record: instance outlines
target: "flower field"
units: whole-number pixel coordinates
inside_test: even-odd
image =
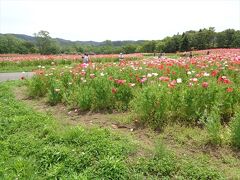
[[[162,130],[167,125],[174,123],[203,126],[211,126],[211,123],[220,128],[221,124],[229,123],[236,113],[240,102],[240,49],[216,49],[211,51],[210,55],[206,55],[206,51],[201,51],[201,56],[189,58],[170,59],[166,58],[119,62],[115,63],[102,63],[79,64],[74,67],[57,68],[53,68],[47,71],[43,70],[38,70],[36,75],[29,83],[29,88],[30,96],[35,97],[47,96],[50,104],[64,103],[73,108],[77,108],[81,111],[131,111],[133,114],[133,120],[149,125],[155,129]],[[218,142],[219,138],[213,141]],[[211,131],[219,131],[215,129]]]
[[[240,153],[240,84],[240,53],[239,49],[217,49],[206,51],[195,51],[192,58],[172,54],[173,59],[167,57],[142,59],[133,61],[129,60],[114,62],[109,61],[104,63],[94,62],[87,64],[78,63],[58,64],[58,60],[24,60],[20,62],[51,62],[49,66],[40,66],[33,78],[0,83],[0,142],[2,150],[0,152],[0,179],[37,179],[41,178],[74,179],[239,179]],[[73,62],[69,58],[66,62]]]
[[[67,60],[78,61],[82,59],[82,55],[81,54],[73,55],[65,55],[67,54],[59,55],[49,55],[31,54],[0,54],[0,62],[6,61],[9,62],[13,62],[32,61],[36,61],[43,60],[48,61],[63,60]],[[103,59],[106,61],[117,61],[118,59],[118,54],[114,54],[108,55],[101,54],[97,55],[92,55],[90,56],[92,61],[94,62],[98,62],[102,60]],[[129,54],[125,55],[125,59],[128,60],[135,60],[142,59],[143,55],[139,53],[134,53],[136,54]]]
[[[82,62],[82,55],[50,55],[30,54],[0,54],[0,72],[10,72],[17,71],[15,72],[28,71],[32,71],[38,69],[38,66],[44,67],[47,69],[51,67],[52,66],[59,66],[72,65],[78,63],[78,64]],[[118,62],[119,60],[118,54],[107,55],[103,55],[99,54],[100,55],[90,55],[90,61],[94,63],[95,63]],[[130,61],[139,60],[143,59],[143,55],[138,53],[134,53],[136,54],[128,54],[124,56],[126,61]]]

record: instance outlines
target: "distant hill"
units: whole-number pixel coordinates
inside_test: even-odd
[[[60,38],[52,38],[54,39],[61,45],[70,45],[74,43],[77,44],[85,45],[100,46],[107,45],[107,41],[100,42],[92,41],[75,41],[67,40]],[[131,40],[126,40],[124,41],[111,41],[111,45],[116,46],[121,46],[129,44],[141,44],[145,42],[144,40],[133,41]],[[23,34],[8,34],[15,36],[15,37],[23,40],[28,41],[35,43],[36,42],[36,38],[33,36],[31,36]]]
[[[27,41],[34,42],[32,43],[36,42],[36,41],[35,37],[23,34],[9,34],[15,36],[17,38]]]

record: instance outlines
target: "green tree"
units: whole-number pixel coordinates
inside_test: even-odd
[[[23,47],[23,42],[26,42],[24,41],[19,39],[12,35],[6,34],[8,35],[1,35],[0,38],[0,53],[27,53],[28,50],[27,49]]]
[[[112,46],[113,45],[111,40],[107,40],[102,43],[107,46]]]
[[[45,31],[41,30],[43,31],[41,31],[36,34],[34,34],[36,38],[37,44],[38,49],[41,54],[55,54],[59,53],[60,49],[56,41],[55,41],[50,37],[49,32]]]
[[[240,31],[238,30],[239,31],[235,31],[234,38],[232,39],[234,39],[232,43],[232,47],[236,48],[240,48]]]
[[[181,37],[180,35],[175,35],[172,37],[167,37],[163,39],[163,41],[165,45],[163,49],[164,52],[175,52],[179,50],[180,43]]]
[[[233,29],[228,29],[224,31],[225,35],[225,44],[226,42],[225,46],[229,48],[231,47],[232,43],[234,40],[235,30]]]
[[[180,51],[188,51],[189,49],[189,43],[188,36],[184,33],[183,32],[180,44]]]
[[[5,53],[9,53],[8,50],[7,44],[7,40],[5,36],[4,35],[0,35],[0,52],[1,54]]]
[[[74,43],[74,48],[77,53],[83,53],[84,50],[82,46],[75,44]]]
[[[36,53],[37,50],[34,44],[34,43],[27,41],[23,41],[22,44],[22,48],[23,46],[26,50],[26,53]],[[22,53],[24,53],[23,51]]]
[[[218,32],[217,39],[217,46],[221,48],[229,48],[234,46],[238,44],[234,44],[237,43],[238,40],[236,40],[236,42],[234,42],[236,37],[235,33],[237,34],[234,29],[228,29],[224,31],[223,31],[219,33]]]
[[[129,44],[130,45],[123,46],[123,52],[126,54],[135,53],[137,47],[135,45]]]
[[[159,52],[163,52],[164,51],[165,43],[163,41],[159,41],[156,45],[156,51]]]
[[[155,51],[156,45],[156,41],[147,41],[149,42],[145,42],[143,45],[143,51],[147,53],[151,53]]]

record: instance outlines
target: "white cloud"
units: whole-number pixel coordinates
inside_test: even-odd
[[[197,0],[193,1],[187,0],[171,0],[167,1],[147,0],[110,0],[67,0],[58,1],[56,0],[31,1],[17,0],[0,0],[0,33],[19,33],[31,35],[40,30],[45,30],[49,31],[52,37],[58,37],[73,40],[89,40],[102,41],[107,39],[116,40],[160,39],[166,36],[170,36],[179,32],[181,33],[187,30],[197,30],[206,27],[214,26],[218,32],[228,28],[240,29],[240,0],[223,0],[219,1],[213,0]]]

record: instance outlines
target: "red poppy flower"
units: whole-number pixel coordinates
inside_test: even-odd
[[[211,73],[211,76],[215,76],[219,73],[218,72],[217,70],[213,70]]]
[[[233,92],[233,88],[229,87],[225,90],[229,93],[232,92]]]
[[[209,84],[207,82],[203,82],[202,85],[203,88],[207,88]]]
[[[168,77],[162,76],[158,79],[161,81],[167,82],[171,79]]]
[[[112,93],[115,94],[116,94],[117,90],[116,88],[112,88]]]

